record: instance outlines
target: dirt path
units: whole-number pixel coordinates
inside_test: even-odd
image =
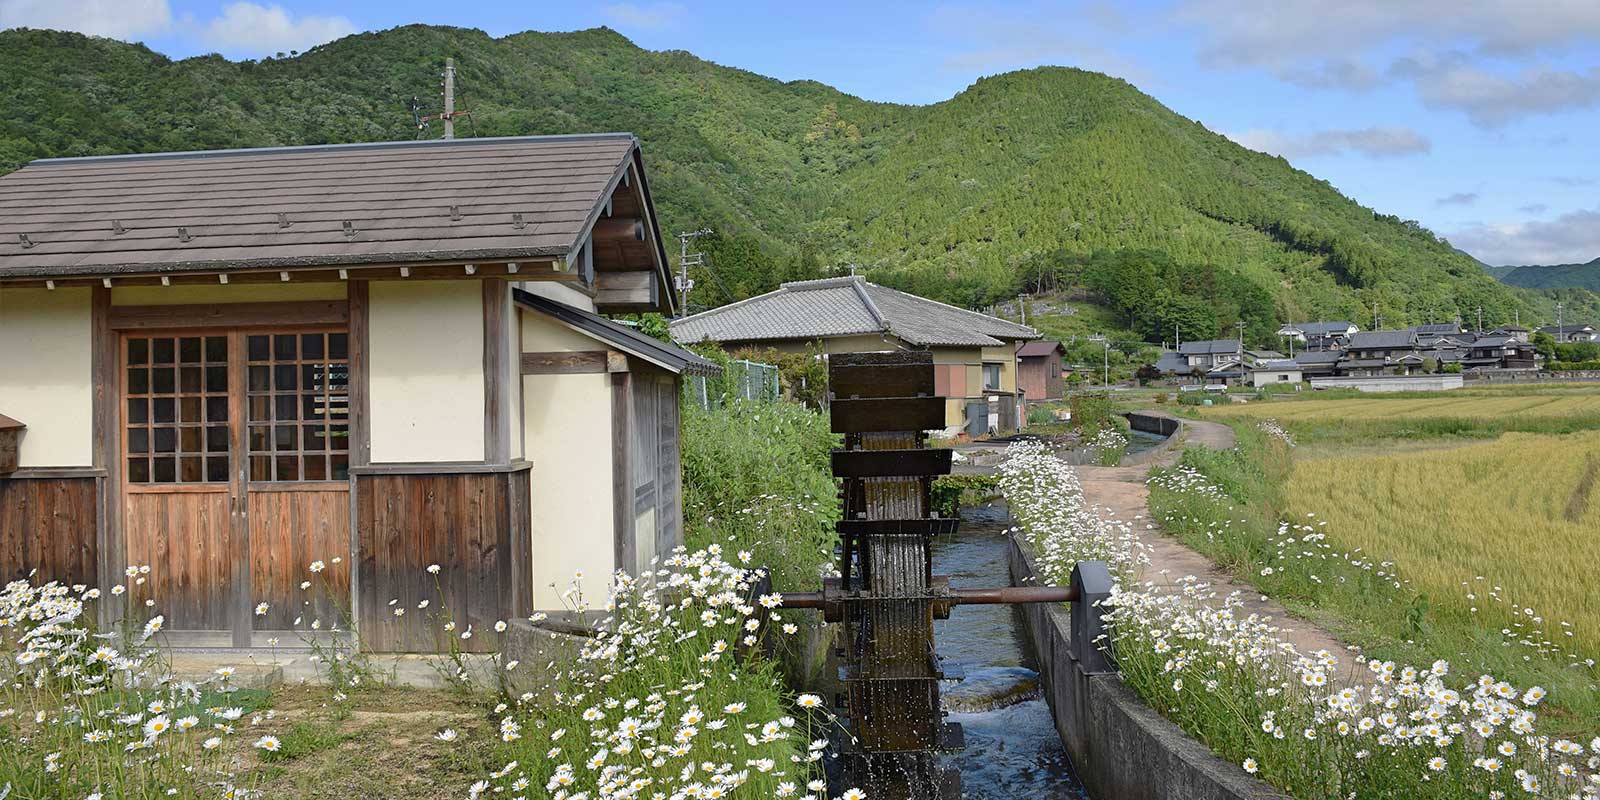
[[[1306,655],[1325,649],[1341,658],[1341,663],[1348,668],[1350,660],[1343,657],[1351,649],[1327,632],[1308,622],[1295,617],[1277,602],[1266,598],[1247,583],[1236,581],[1224,570],[1207,557],[1191,549],[1155,527],[1148,508],[1148,488],[1145,481],[1150,466],[1116,467],[1078,466],[1076,470],[1082,483],[1086,500],[1102,518],[1119,520],[1132,525],[1148,549],[1151,563],[1140,573],[1139,580],[1170,584],[1190,574],[1211,585],[1221,597],[1238,591],[1245,612],[1270,617],[1283,628],[1282,636]],[[1201,445],[1214,449],[1227,449],[1235,444],[1232,428],[1216,423],[1185,420],[1185,445]],[[1181,453],[1181,448],[1175,447],[1160,461],[1171,464]]]

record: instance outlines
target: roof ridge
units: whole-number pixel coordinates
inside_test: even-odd
[[[911,293],[869,282],[863,281],[865,286],[891,292],[920,301],[937,305],[988,321],[1023,329],[1031,333],[1034,338],[1043,337],[1038,330],[1031,327],[982,313]]]
[[[892,327],[887,319],[881,312],[864,287],[865,281],[852,275],[850,285],[856,295],[864,305],[867,311],[884,332],[892,332]]]
[[[24,166],[48,166],[127,161],[206,158],[268,153],[307,153],[363,149],[368,150],[465,146],[475,144],[494,145],[545,142],[621,139],[626,138],[638,145],[638,136],[628,132],[527,135],[455,139],[337,143],[182,151],[45,158],[32,160]]]
[[[785,290],[781,287],[761,294],[733,302],[680,318],[669,322],[669,327],[693,320],[705,319],[726,311],[731,310],[781,293]]]

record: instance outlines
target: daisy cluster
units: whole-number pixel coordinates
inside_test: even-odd
[[[1269,418],[1261,421],[1258,426],[1259,430],[1268,435],[1279,440],[1288,447],[1294,447],[1296,444],[1294,437],[1274,419]]]
[[[1125,682],[1149,704],[1217,752],[1302,800],[1365,798],[1498,798],[1535,796],[1590,800],[1600,797],[1600,736],[1586,743],[1542,731],[1538,710],[1547,693],[1539,686],[1520,688],[1489,675],[1453,680],[1449,663],[1441,659],[1422,669],[1358,656],[1345,663],[1331,652],[1301,653],[1269,618],[1247,612],[1238,593],[1220,598],[1212,587],[1191,576],[1163,585],[1133,582],[1125,565],[1114,571],[1120,582],[1107,606],[1109,645]],[[1043,558],[1039,563],[1044,578],[1061,583],[1077,560],[1112,560],[1129,551],[1119,525],[1062,521],[1094,516],[1071,469],[1047,454],[1017,448],[1003,468],[1002,488]],[[1393,565],[1332,548],[1313,520],[1285,524],[1272,541],[1270,561],[1329,577],[1359,573],[1386,587],[1400,585]],[[1158,475],[1156,485],[1217,503],[1229,503],[1227,493],[1193,470],[1180,468]]]
[[[748,566],[750,553],[740,552],[737,564],[725,560],[716,545],[691,553],[681,547],[656,568],[634,576],[618,572],[606,603],[598,609],[585,608],[579,592],[570,593],[579,614],[600,614],[596,635],[581,642],[569,660],[548,662],[537,685],[495,708],[503,767],[474,787],[474,796],[491,793],[509,798],[703,800],[728,797],[769,797],[819,800],[827,796],[820,766],[830,742],[819,732],[833,720],[820,697],[804,694],[791,698],[772,664],[757,652],[768,627],[797,631],[778,610],[782,597],[758,592],[765,571]],[[861,793],[853,789],[844,799],[861,800]]]
[[[123,631],[97,632],[94,622],[101,591],[91,587],[16,580],[0,591],[0,700],[0,782],[21,797],[247,797],[251,792],[235,783],[239,752],[251,749],[241,732],[271,716],[251,714],[231,701],[233,668],[221,667],[205,681],[175,681],[166,676],[154,639],[164,626],[164,616],[156,615]],[[137,585],[149,569],[130,566],[128,584]],[[278,747],[275,738],[256,739],[254,748],[270,751]],[[127,587],[119,584],[113,594],[124,595]]]

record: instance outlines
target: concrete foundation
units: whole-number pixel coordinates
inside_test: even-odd
[[[1092,797],[1110,800],[1289,800],[1288,796],[1245,774],[1239,766],[1224,761],[1140,701],[1115,674],[1089,674],[1072,648],[1071,624],[1068,606],[1057,604],[1022,605],[1026,626],[1038,656],[1041,690],[1052,711],[1057,730],[1077,772]],[[1039,585],[1028,546],[1013,538],[1010,564],[1013,585]]]

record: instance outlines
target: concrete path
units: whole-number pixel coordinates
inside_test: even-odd
[[[1284,629],[1281,635],[1307,655],[1323,649],[1340,657],[1343,675],[1349,674],[1350,659],[1343,657],[1352,649],[1321,628],[1294,616],[1280,604],[1265,597],[1247,583],[1234,580],[1227,571],[1205,556],[1164,533],[1149,512],[1146,479],[1150,466],[1128,467],[1075,466],[1082,484],[1086,500],[1102,518],[1119,520],[1131,524],[1147,548],[1151,563],[1139,574],[1139,580],[1170,584],[1191,575],[1211,585],[1222,598],[1238,590],[1245,613],[1254,613],[1271,618]],[[1185,420],[1184,445],[1199,445],[1218,450],[1234,447],[1235,437],[1232,428],[1216,423]],[[1182,452],[1182,446],[1173,448],[1161,460],[1164,466],[1175,462]]]

